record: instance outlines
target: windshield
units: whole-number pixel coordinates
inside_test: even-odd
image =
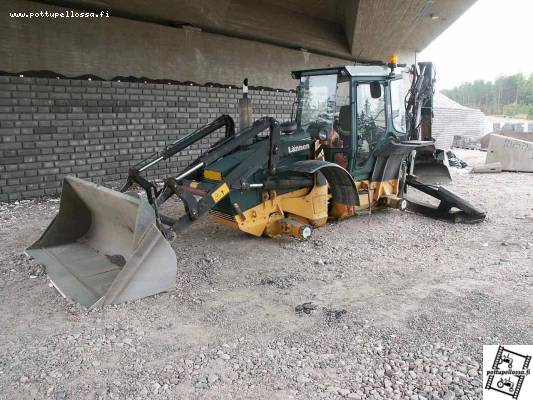
[[[305,76],[301,78],[300,89],[299,116],[299,128],[308,132],[309,128],[332,131],[335,113],[335,103],[337,75],[321,75],[319,76]]]

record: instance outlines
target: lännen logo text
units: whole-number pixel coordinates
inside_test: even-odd
[[[289,146],[288,151],[289,154],[305,150],[309,150],[310,148],[310,144],[303,144],[301,145],[295,145]]]

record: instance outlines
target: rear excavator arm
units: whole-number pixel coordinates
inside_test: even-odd
[[[406,112],[407,132],[410,140],[418,140],[429,141],[433,140],[432,134],[433,100],[435,89],[434,90],[435,72],[433,64],[429,62],[422,63],[413,64],[410,69],[410,73],[412,77],[412,83],[406,97]]]
[[[433,106],[433,101],[435,90],[435,70],[434,65],[430,62],[420,62],[420,63],[412,65],[409,72],[412,78],[410,87],[405,100],[407,133],[410,140],[416,140],[432,142],[433,145],[416,151],[410,159],[411,172],[427,182],[433,182],[446,183],[451,181],[451,176],[445,150],[436,148],[432,132]]]
[[[432,134],[433,104],[435,76],[435,70],[432,62],[422,62],[411,66],[410,73],[412,77],[412,84],[407,94],[405,103],[406,109],[407,135],[411,142],[423,142],[431,144],[416,149],[408,158],[409,172],[403,179],[402,186],[405,190],[409,186],[418,190],[438,200],[440,204],[436,207],[411,201],[408,207],[411,211],[418,212],[430,217],[451,220],[455,222],[478,222],[484,220],[485,214],[458,195],[443,187],[433,183],[451,181],[451,175],[448,168],[446,155],[444,150],[435,148],[435,140]],[[456,207],[459,211],[451,212]]]

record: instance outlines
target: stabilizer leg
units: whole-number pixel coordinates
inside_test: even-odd
[[[406,179],[406,184],[440,201],[438,207],[433,207],[429,205],[419,203],[409,200],[408,210],[422,214],[432,218],[447,220],[457,223],[461,222],[466,223],[475,223],[483,221],[486,216],[486,212],[482,211],[455,193],[441,186],[427,184],[417,180],[415,176],[408,175]],[[454,207],[458,211],[452,211]]]

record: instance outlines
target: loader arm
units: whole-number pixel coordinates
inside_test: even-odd
[[[247,128],[207,151],[189,165],[175,178],[167,178],[163,187],[151,203],[158,219],[159,223],[170,226],[174,232],[181,232],[195,220],[205,214],[216,204],[220,201],[233,189],[251,189],[246,183],[248,177],[266,164],[270,174],[276,173],[279,157],[280,125],[274,118],[262,118],[254,123],[251,127]],[[268,129],[269,133],[268,137],[258,139],[258,143],[253,154],[242,160],[236,168],[222,181],[215,183],[204,183],[204,191],[197,191],[191,190],[191,182],[186,178],[239,148],[253,140],[261,133]],[[159,213],[159,207],[175,195],[180,198],[185,206],[186,214],[178,219],[174,219]],[[201,198],[196,199],[195,195]]]
[[[135,183],[142,187],[146,192],[149,200],[153,203],[153,190],[158,188],[140,175],[140,174],[145,171],[168,159],[182,151],[223,127],[225,127],[225,133],[224,138],[218,141],[212,148],[215,148],[234,136],[235,134],[235,127],[233,119],[228,115],[222,115],[210,123],[201,127],[183,138],[175,141],[161,150],[153,153],[128,170],[128,179],[120,191],[125,192],[132,187]]]
[[[178,184],[175,180],[167,180],[166,185],[160,197],[158,197],[158,205],[162,204],[163,200],[168,200],[172,194],[176,194],[181,200],[185,202],[186,214],[176,220],[165,217],[166,224],[171,224],[171,228],[175,233],[179,233],[186,229],[194,221],[207,213],[211,208],[225,197],[229,193],[232,188],[238,189],[242,188],[242,184],[258,167],[258,159],[256,153],[247,158],[236,168],[220,183],[214,185],[198,201],[192,196],[186,196],[182,185]],[[268,152],[269,147],[269,143],[265,141],[261,145],[258,150],[259,154]]]

